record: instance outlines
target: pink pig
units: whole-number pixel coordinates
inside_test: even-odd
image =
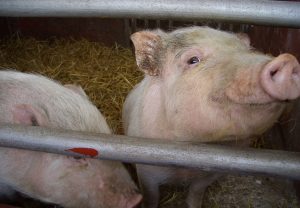
[[[0,196],[12,197],[15,190],[36,199],[46,202],[58,204],[64,207],[80,208],[84,207],[95,208],[134,208],[141,200],[141,195],[137,193],[137,188],[125,168],[120,162],[104,161],[93,159],[78,159],[61,155],[0,147]],[[111,132],[104,118],[98,110],[89,100],[85,93],[80,87],[71,85],[63,86],[51,80],[41,76],[10,71],[0,71],[0,122],[27,125],[42,126],[66,129],[110,134]]]
[[[159,30],[137,32],[131,36],[135,49],[136,59],[139,69],[145,72],[145,77],[131,92],[126,99],[123,111],[123,118],[125,133],[130,136],[192,142],[208,142],[234,144],[250,143],[246,139],[253,135],[260,135],[273,125],[281,114],[289,101],[298,98],[300,94],[300,66],[295,57],[289,54],[282,54],[277,57],[266,55],[254,50],[250,45],[248,37],[220,31],[205,27],[191,27],[176,30],[168,33]],[[190,170],[181,168],[159,167],[144,165],[137,165],[137,170],[140,183],[145,199],[144,206],[148,208],[158,207],[159,195],[159,184],[189,181],[190,187],[187,202],[190,208],[201,207],[202,196],[206,187],[220,175],[197,170]]]

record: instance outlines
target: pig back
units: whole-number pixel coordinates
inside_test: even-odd
[[[67,88],[62,86],[54,81],[42,76],[37,75],[20,73],[11,71],[0,71],[0,122],[8,123],[12,123],[13,119],[12,110],[13,106],[27,105],[31,105],[40,110],[48,119],[47,126],[58,128],[96,132],[111,133],[105,119],[94,105],[85,97]]]

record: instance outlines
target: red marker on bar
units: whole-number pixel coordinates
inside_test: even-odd
[[[92,148],[74,148],[66,150],[67,151],[73,152],[87,156],[94,157],[98,156],[98,151]]]

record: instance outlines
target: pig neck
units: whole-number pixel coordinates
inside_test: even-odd
[[[142,119],[141,118],[142,124],[142,135],[148,138],[172,139],[174,136],[172,132],[172,127],[170,123],[167,119],[166,113],[165,102],[165,98],[163,95],[163,82],[161,79],[149,77],[146,77],[144,81],[145,81],[145,88],[144,93]]]

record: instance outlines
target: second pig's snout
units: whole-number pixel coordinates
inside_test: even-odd
[[[261,82],[263,88],[270,96],[274,98],[282,101],[287,100],[291,100],[297,98],[300,94],[300,66],[296,58],[289,54],[281,54],[268,63],[263,69],[260,76]]]

